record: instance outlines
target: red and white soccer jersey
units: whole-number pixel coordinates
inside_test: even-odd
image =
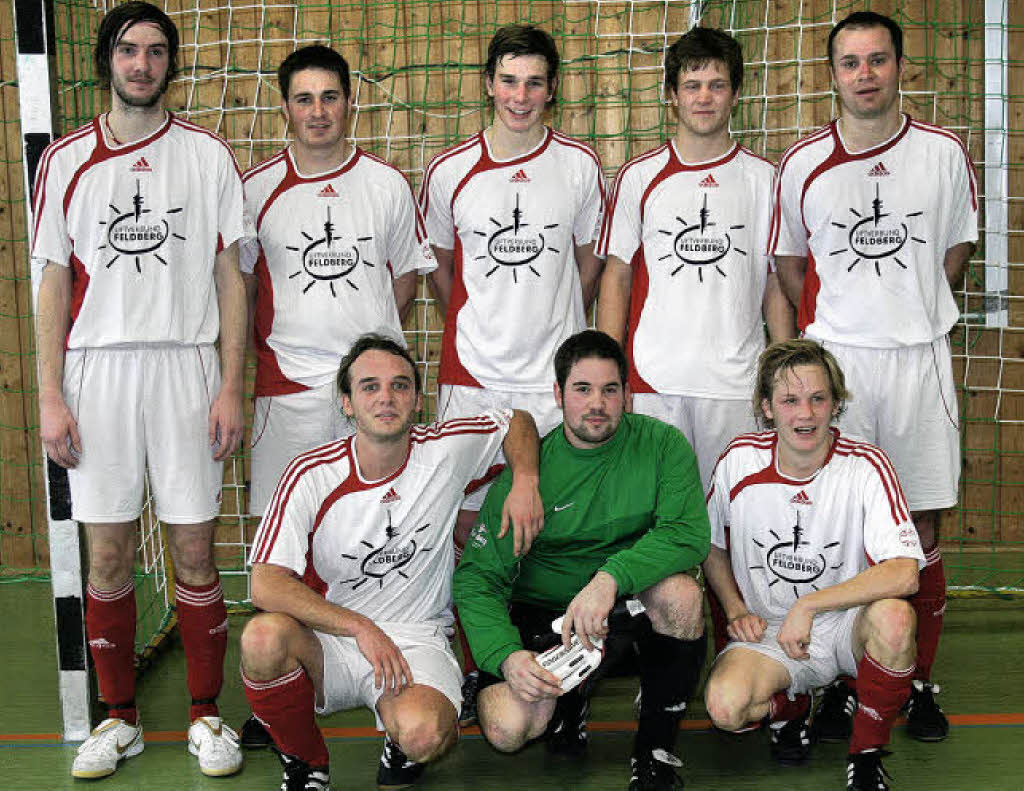
[[[401,171],[356,147],[343,165],[327,173],[305,176],[298,172],[289,148],[253,168],[244,175],[246,223],[258,244],[244,246],[242,270],[256,275],[258,284],[254,329],[257,358],[256,395],[284,395],[327,384],[336,376],[342,357],[360,335],[376,331],[404,343],[392,281],[411,271],[428,272],[436,267],[411,188]]]
[[[579,275],[573,245],[586,245],[597,240],[605,203],[604,179],[596,153],[585,144],[548,129],[541,143],[533,151],[510,160],[495,161],[482,132],[434,158],[426,170],[420,198],[429,238],[438,248],[455,250],[454,278],[443,333],[439,383],[528,392],[550,391],[553,381],[553,356],[560,343],[586,326]]]
[[[764,347],[762,304],[769,266],[766,255],[774,166],[737,144],[725,155],[712,161],[693,164],[683,162],[672,140],[624,165],[617,178],[597,249],[600,256],[613,255],[630,264],[633,271],[627,347],[632,392],[746,400],[753,384],[757,358]]]
[[[799,596],[849,580],[870,566],[895,557],[915,557],[920,569],[925,564],[916,529],[888,456],[872,444],[850,441],[833,428],[833,444],[822,468],[807,480],[790,479],[779,472],[776,462],[777,433],[771,432],[741,435],[729,445],[716,467],[707,499],[713,545],[729,551],[734,577],[749,611],[770,621],[782,621]]]
[[[286,469],[255,536],[250,563],[272,563],[292,570],[329,600],[379,622],[430,622],[451,624],[451,580],[454,567],[453,526],[466,487],[494,471],[491,465],[509,427],[510,410],[412,428],[410,452],[404,465],[394,474],[375,482],[363,479],[357,466],[358,436],[336,441],[298,456]]]
[[[213,272],[216,253],[243,237],[242,180],[229,145],[213,133],[168,114],[166,122],[150,136],[129,145],[110,147],[102,134],[100,117],[49,145],[40,162],[34,199],[33,257],[73,268],[72,324],[68,340],[68,348],[100,347],[129,343],[214,343],[219,333],[219,312]]]
[[[798,316],[799,327],[814,338],[851,345],[886,348],[927,343],[947,333],[960,316],[942,265],[947,248],[978,239],[977,175],[965,147],[955,133],[905,117],[899,133],[877,147],[856,153],[847,152],[836,121],[792,146],[780,161],[769,250],[773,255],[806,257],[808,262]]]

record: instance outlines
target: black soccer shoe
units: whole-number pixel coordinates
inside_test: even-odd
[[[265,749],[273,746],[273,740],[269,732],[260,720],[253,713],[245,722],[240,730],[239,743],[242,748],[249,750]]]
[[[283,768],[282,782],[279,791],[329,791],[330,787],[329,772],[329,767],[312,767],[297,757],[279,753],[279,758]]]
[[[933,697],[940,692],[940,686],[914,679],[912,683],[911,693],[906,704],[908,734],[914,739],[925,742],[938,742],[947,738],[949,731],[948,719]]]
[[[887,751],[880,750],[870,752],[848,755],[847,772],[847,791],[889,791],[890,787],[886,781],[892,779],[882,764],[882,758],[892,754]]]
[[[480,689],[480,678],[479,671],[471,671],[464,678],[461,690],[463,699],[458,721],[459,727],[467,727],[476,724],[478,720],[477,707],[477,699]]]
[[[770,738],[770,754],[780,764],[784,766],[798,766],[806,763],[810,754],[810,738],[807,717],[806,713],[804,716],[790,720],[780,727],[774,727],[774,723],[769,726]]]
[[[582,758],[587,750],[588,739],[586,724],[589,708],[589,698],[581,696],[577,689],[559,697],[551,720],[545,734],[545,743],[549,753],[570,758]]]
[[[818,707],[811,722],[812,735],[815,740],[827,743],[848,742],[852,733],[852,721],[858,705],[855,691],[843,679],[838,679],[825,688]]]
[[[392,741],[386,733],[377,776],[377,784],[379,789],[383,790],[404,789],[413,785],[422,774],[425,768],[425,764],[410,761],[396,742]]]
[[[675,770],[682,767],[682,761],[673,755],[662,749],[656,749],[631,758],[631,775],[628,791],[675,791],[684,787],[683,779],[677,774]]]

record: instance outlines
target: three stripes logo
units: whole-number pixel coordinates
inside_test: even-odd
[[[880,160],[867,174],[869,178],[877,178],[891,176],[890,172],[886,169],[883,163]]]
[[[715,188],[719,187],[719,185],[714,178],[712,174],[709,173],[704,179],[699,182],[698,187],[703,188]]]
[[[804,490],[802,490],[790,499],[790,503],[798,505],[812,505],[813,503]]]
[[[527,183],[531,180],[527,175],[523,169],[518,169],[510,178],[510,183]]]
[[[131,166],[130,171],[133,172],[152,172],[152,169],[147,160],[143,155]]]
[[[337,193],[332,184],[330,183],[318,192],[318,197],[325,198],[335,198],[339,197],[338,193]]]

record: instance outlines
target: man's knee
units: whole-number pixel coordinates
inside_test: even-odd
[[[457,737],[454,717],[445,717],[435,712],[420,710],[403,712],[399,724],[399,732],[398,739],[400,747],[410,760],[419,763],[429,762],[439,757],[452,744]]]
[[[504,691],[501,685],[494,685],[481,691],[478,703],[479,728],[489,743],[499,752],[512,753],[523,747],[527,741],[542,735],[553,713],[555,705],[554,699],[536,704],[511,705],[510,696],[515,695],[506,685]]]
[[[882,599],[867,606],[864,611],[864,640],[867,650],[880,661],[893,661],[898,658],[913,657],[915,650],[916,617],[913,607],[904,599]]]
[[[255,680],[269,680],[293,669],[296,662],[289,649],[294,631],[303,627],[292,617],[281,613],[259,613],[247,623],[240,638],[241,660],[245,674]]]
[[[645,607],[655,632],[682,640],[696,640],[703,634],[703,617],[702,610],[703,594],[701,588],[693,578],[685,574],[673,574],[642,593],[640,597]]]
[[[172,552],[176,574],[185,584],[204,584],[212,580],[216,573],[213,555],[212,527],[204,523],[196,525],[179,525],[168,531],[169,537],[168,542]]]
[[[737,731],[748,724],[747,712],[751,702],[751,693],[750,689],[719,673],[712,672],[705,689],[705,703],[708,714],[714,725],[720,729],[728,731]]]

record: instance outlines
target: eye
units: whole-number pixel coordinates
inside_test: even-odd
[[[400,391],[408,390],[410,386],[408,382],[402,381],[397,382],[393,383],[393,389]]]

